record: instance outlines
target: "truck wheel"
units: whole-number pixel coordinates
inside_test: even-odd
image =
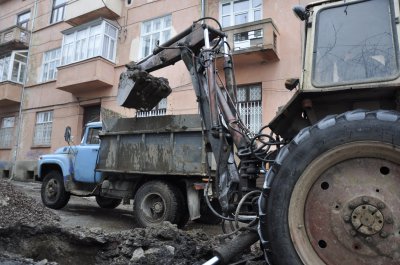
[[[53,170],[48,173],[45,177],[42,184],[41,189],[41,198],[44,205],[50,208],[55,209],[60,209],[64,207],[68,202],[70,198],[70,194],[65,190],[63,178],[59,171]]]
[[[168,221],[172,223],[181,225],[181,220],[183,223],[182,214],[182,198],[183,196],[177,187],[170,183],[162,181],[151,181],[146,183],[145,183],[140,187],[136,193],[133,206],[135,219],[139,226],[144,227],[160,225],[164,221]]]
[[[113,209],[119,206],[122,200],[122,199],[109,198],[101,196],[96,196],[96,201],[99,206],[99,207],[107,209]]]
[[[400,222],[400,142],[400,113],[392,111],[377,111],[369,112],[359,110],[328,117],[311,127],[304,129],[285,147],[280,151],[275,164],[268,173],[267,180],[272,178],[271,191],[265,190],[260,200],[260,235],[269,260],[275,265],[290,265],[313,264],[326,265],[381,264],[390,265],[399,264],[400,248],[399,232]]]

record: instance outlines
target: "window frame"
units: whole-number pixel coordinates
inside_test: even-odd
[[[254,133],[258,133],[258,131],[262,126],[262,118],[263,114],[262,101],[262,84],[260,83],[255,83],[253,84],[238,85],[237,87],[238,99],[237,101],[240,117],[243,122],[248,129]],[[248,105],[254,104],[258,104],[258,106],[253,106],[256,107],[260,107],[259,120],[259,124],[253,124],[253,126],[250,122],[250,118],[246,117],[251,115],[251,113],[243,113],[240,111],[241,107],[241,104],[244,104],[243,108],[247,110],[250,110],[251,106]],[[252,100],[250,96],[250,92],[251,88],[255,88],[255,87],[259,89],[260,97],[260,98],[256,100]],[[245,89],[245,101],[239,100],[239,90],[241,89]]]
[[[53,0],[52,3],[52,10],[50,20],[50,24],[53,24],[64,21],[65,9],[65,5],[66,7],[67,0],[63,0],[63,3],[56,5],[56,1],[58,0]],[[58,12],[61,8],[62,9],[62,13],[61,18],[62,19],[58,20],[59,17]],[[57,13],[56,19],[57,20],[53,21],[55,16],[54,15],[56,11]]]
[[[108,20],[104,19],[99,19],[62,31],[63,35],[63,39],[61,49],[61,57],[60,66],[68,65],[71,64],[100,56],[101,57],[113,63],[117,62],[116,61],[116,56],[118,41],[118,36],[119,32],[117,27]],[[103,53],[106,41],[105,42],[106,37],[114,41],[114,48],[112,52],[112,58],[105,57]],[[110,35],[106,32],[107,26],[108,26],[115,30],[115,37]],[[89,55],[90,49],[89,51],[90,41],[93,36],[93,55]],[[82,32],[86,31],[84,38],[78,38],[78,33]],[[94,52],[96,46],[97,37],[99,37],[98,49],[97,53]],[[99,26],[100,26],[99,30],[94,32],[92,36],[92,29]],[[76,55],[81,51],[84,51],[84,56],[80,55]],[[109,48],[107,49],[109,56],[110,54]],[[65,53],[66,49],[68,49],[66,55]],[[68,59],[71,55],[71,61]],[[71,40],[67,39],[71,37]]]
[[[4,67],[1,68],[0,73],[0,82],[5,82],[7,81],[16,83],[20,84],[24,84],[26,77],[28,50],[20,50],[16,51],[13,51],[0,56],[0,60],[4,58],[9,58],[8,63],[5,79],[3,79],[4,75],[5,69]],[[18,64],[17,80],[13,80],[13,67],[16,61]],[[16,55],[21,56],[26,58],[26,59],[25,63],[20,60],[16,59]],[[22,74],[22,69],[24,66],[24,71]],[[26,52],[26,55],[21,54]],[[21,80],[22,77],[22,82]]]
[[[221,0],[219,4],[219,19],[223,28],[240,25],[243,24],[260,20],[264,19],[263,18],[263,1],[261,0],[261,6],[259,7],[254,8],[253,5],[253,1],[257,1],[255,0],[247,0],[249,1],[249,5],[247,10],[246,11],[242,10],[237,12],[234,11],[234,2],[238,2],[243,0]],[[235,21],[235,15],[244,13],[247,12],[248,14],[248,21],[247,21],[243,23],[236,24]],[[229,3],[229,14],[223,14],[223,6],[227,4]],[[229,25],[225,26],[224,26],[223,22],[223,18],[229,16]],[[254,15],[255,11],[259,11],[260,13],[260,18],[256,20]]]
[[[10,149],[12,148],[13,138],[13,132],[15,127],[15,123],[16,119],[15,116],[6,116],[8,117],[3,117],[1,118],[0,129],[0,149]],[[6,119],[11,119],[12,121],[12,126],[6,125],[5,122]],[[6,134],[6,138],[5,136]]]
[[[20,27],[28,30],[29,24],[31,17],[31,10],[29,9],[17,14],[17,18],[16,25]],[[20,19],[23,15],[27,15],[25,14],[29,14],[29,18],[24,20],[20,21]],[[26,24],[24,27],[23,25],[26,23]]]
[[[57,76],[57,68],[60,64],[61,60],[61,47],[50,50],[49,50],[43,53],[43,55],[41,67],[41,72],[40,81],[43,82],[48,82],[54,80],[56,80]],[[54,63],[54,67],[53,76],[52,78],[49,77],[50,73],[50,67],[51,63]],[[44,76],[45,72],[45,67],[47,63],[48,67],[48,70],[46,75],[46,79]],[[57,53],[56,54],[54,59],[51,59],[51,53],[53,52]],[[46,54],[49,54],[50,60],[47,60],[46,62]],[[58,58],[57,56],[58,53]]]
[[[33,145],[34,147],[39,146],[47,146],[45,147],[51,146],[53,121],[54,111],[52,110],[47,110],[49,111],[44,111],[36,112],[36,120],[34,129],[33,140]],[[47,137],[44,137],[40,138],[41,142],[37,139],[39,132],[39,128],[43,126],[44,128],[41,133],[43,137],[43,132],[45,130],[49,130],[50,132],[46,131]],[[47,120],[45,119],[46,115],[44,114],[48,114],[47,116]],[[38,118],[43,114],[43,118]],[[48,126],[47,128],[45,127]]]
[[[139,59],[142,59],[152,54],[153,50],[155,47],[155,43],[153,39],[152,38],[153,35],[158,33],[160,34],[159,38],[160,42],[160,46],[162,44],[171,38],[172,28],[172,14],[168,14],[166,15],[150,19],[142,22],[141,25],[140,41],[139,50]],[[144,38],[150,36],[150,47],[148,53],[148,55],[145,51]],[[153,23],[158,20],[161,20],[161,24],[160,29],[156,31],[152,30],[153,28]],[[145,26],[147,23],[151,23],[151,30],[148,32],[144,33],[145,31]],[[164,23],[166,18],[169,18],[169,26],[163,28]],[[163,33],[165,32],[168,31],[168,37],[164,37]]]

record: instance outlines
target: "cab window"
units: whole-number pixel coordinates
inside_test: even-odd
[[[99,144],[100,142],[99,137],[99,133],[101,129],[102,128],[89,128],[88,134],[87,135],[86,144]]]

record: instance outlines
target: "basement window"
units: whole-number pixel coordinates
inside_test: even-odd
[[[107,20],[99,19],[64,31],[63,30],[64,38],[63,36],[62,54],[61,65],[65,65],[95,57],[100,56],[112,62],[115,62],[118,30],[117,27]]]

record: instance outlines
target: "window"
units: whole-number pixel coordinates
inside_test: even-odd
[[[243,122],[252,132],[257,133],[262,125],[262,106],[261,102],[262,98],[261,85],[252,85],[239,87],[238,86],[237,93],[238,104],[240,116]]]
[[[34,136],[33,145],[36,146],[50,146],[51,142],[52,127],[53,115],[53,111],[47,111],[43,112],[38,112],[36,116],[36,122]]]
[[[225,1],[227,0],[221,2],[220,10],[221,16],[222,26],[227,27],[245,23],[254,21],[261,20],[262,16],[262,0],[237,0],[231,1],[233,0]]]
[[[23,13],[18,15],[17,20],[17,25],[23,28],[28,29],[28,26],[30,18],[30,13],[31,15],[30,11]]]
[[[15,117],[6,117],[1,120],[0,135],[0,148],[11,148],[14,135],[13,134],[15,121]]]
[[[316,86],[329,86],[336,84],[363,83],[374,80],[386,80],[394,78],[399,73],[398,64],[398,57],[396,45],[397,41],[396,33],[394,31],[395,26],[394,11],[390,0],[371,0],[339,5],[331,8],[322,9],[317,15],[316,26],[316,31],[313,56],[313,84]],[[368,19],[368,14],[374,13],[374,20]]]
[[[158,41],[160,45],[167,41],[170,37],[171,31],[171,15],[163,17],[144,22],[142,23],[141,34],[141,51],[140,55],[142,59],[143,58],[151,54],[156,45]]]
[[[143,117],[158,116],[162,116],[166,115],[167,101],[167,100],[168,99],[164,98],[158,103],[159,104],[150,111],[137,111],[136,116],[139,117]]]
[[[94,57],[100,56],[113,62],[115,61],[118,30],[115,26],[104,20],[99,20],[64,31],[64,36],[62,50],[62,65],[64,65]]]
[[[44,82],[56,79],[57,75],[57,66],[59,66],[60,62],[61,49],[59,48],[57,49],[51,50],[44,53],[43,57],[42,70],[42,76],[41,81]]]
[[[86,144],[91,144],[89,145],[96,144],[100,144],[100,141],[99,134],[101,130],[101,128],[89,128],[88,134],[87,137]]]
[[[51,19],[51,24],[63,21],[64,17],[64,13],[66,2],[66,0],[53,0],[53,5]]]
[[[24,83],[24,78],[25,78],[27,58],[28,52],[26,51],[15,51],[5,55],[0,56],[0,82],[7,81],[12,81],[18,83]]]

